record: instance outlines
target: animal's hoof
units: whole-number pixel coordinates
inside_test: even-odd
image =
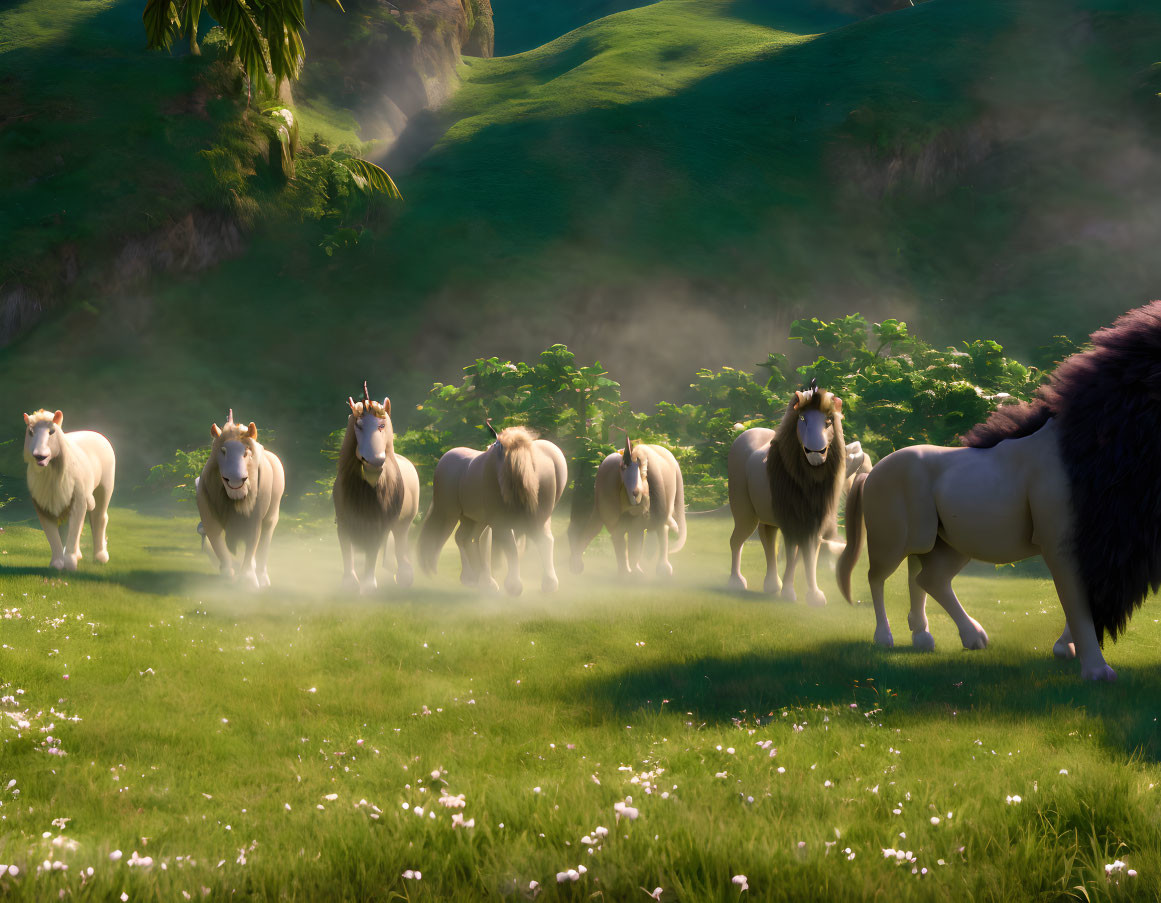
[[[579,557],[574,557],[570,559],[570,569],[573,574],[581,574],[584,570],[584,566],[583,559]]]
[[[1075,643],[1058,640],[1053,647],[1053,654],[1057,659],[1070,660],[1076,657]]]
[[[824,593],[820,590],[815,590],[808,595],[807,601],[811,606],[818,607],[825,606],[827,601]]]
[[[792,602],[796,601],[796,594],[792,586],[785,585],[776,580],[774,581],[764,581],[763,588],[764,592],[768,594],[777,596],[785,601]]]
[[[1116,680],[1117,676],[1115,671],[1102,661],[1100,664],[1094,667],[1082,667],[1081,674],[1082,679],[1086,680],[1111,682]]]
[[[988,637],[982,626],[974,619],[969,618],[970,624],[968,628],[960,632],[962,645],[965,649],[972,650],[981,650],[986,648],[988,644]]]
[[[407,588],[411,587],[414,581],[414,574],[413,569],[409,566],[401,566],[398,570],[395,576],[396,585],[401,588]]]
[[[242,575],[242,581],[250,590],[256,590],[260,588],[260,585],[258,577],[252,570]]]
[[[76,571],[80,557],[81,556],[78,555],[74,556],[65,556],[62,562],[62,569],[69,571]]]
[[[874,642],[878,645],[884,648],[893,648],[894,643],[892,634],[888,626],[883,628],[877,628],[874,635]]]
[[[554,576],[543,576],[541,586],[543,592],[555,592],[559,586],[559,580]]]
[[[500,588],[498,582],[493,578],[489,578],[484,584],[485,590],[495,593],[499,591]]]
[[[916,651],[925,652],[930,652],[935,650],[935,642],[931,633],[926,630],[912,632],[913,647]]]
[[[267,573],[263,572],[259,577],[260,588],[264,589],[268,589],[271,585],[271,581]]]
[[[53,557],[50,562],[50,567],[54,568],[59,570],[64,568],[64,559]]]
[[[374,576],[372,576],[361,581],[359,588],[359,592],[364,595],[368,595],[373,593],[378,590],[377,581]]]
[[[728,588],[735,590],[745,591],[748,587],[747,582],[743,576],[739,574],[731,574],[731,575],[728,581]]]
[[[657,570],[657,574],[659,577],[666,578],[672,577],[673,573],[673,566],[669,561],[665,560],[658,561]]]
[[[522,581],[506,581],[505,588],[508,594],[512,596],[519,596],[522,592]]]
[[[109,554],[107,550],[103,549],[95,554],[95,560],[99,563],[103,564],[109,562]]]

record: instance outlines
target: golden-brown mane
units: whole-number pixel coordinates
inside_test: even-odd
[[[398,517],[402,509],[405,494],[401,471],[393,449],[393,429],[390,419],[382,405],[372,402],[367,406],[372,414],[386,421],[386,460],[375,485],[368,484],[363,475],[363,465],[357,454],[356,422],[363,415],[364,407],[363,402],[357,402],[349,416],[347,428],[340,451],[333,496],[337,517],[343,530],[347,530],[365,546],[382,544],[384,534]]]
[[[501,497],[506,506],[530,514],[535,513],[538,506],[539,480],[536,470],[533,444],[536,438],[526,427],[507,427],[497,434],[497,441],[501,447],[502,457],[499,476]]]

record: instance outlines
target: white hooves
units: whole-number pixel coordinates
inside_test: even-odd
[[[522,592],[522,582],[519,580],[508,580],[505,584],[505,588],[508,594],[514,596],[519,596]]]
[[[541,587],[543,592],[555,592],[559,586],[559,580],[555,576],[545,575],[542,579]]]
[[[731,574],[728,581],[728,588],[743,591],[747,590],[748,586],[747,582],[741,574]]]
[[[105,549],[103,549],[95,554],[95,560],[99,563],[103,564],[109,562],[109,552]]]
[[[63,557],[61,558],[53,557],[50,562],[50,567],[59,570],[64,569],[64,561]]]
[[[396,585],[402,588],[408,588],[414,583],[414,572],[411,564],[401,564],[398,568],[395,578]]]
[[[796,593],[792,585],[784,584],[780,581],[776,579],[775,581],[765,581],[763,587],[764,591],[768,594],[777,596],[784,601],[791,602],[795,602],[797,598]]]
[[[935,642],[931,633],[926,630],[912,632],[912,637],[913,643],[913,647],[916,651],[927,652],[935,651]]]
[[[1082,679],[1086,680],[1111,682],[1116,680],[1117,676],[1115,671],[1105,663],[1101,662],[1100,664],[1094,667],[1088,667],[1082,666],[1081,675]]]
[[[372,575],[364,578],[360,583],[359,588],[360,594],[365,595],[371,594],[377,591],[378,587],[376,578]]]
[[[62,562],[62,569],[69,571],[76,571],[78,566],[78,562],[81,556],[79,554],[75,556],[66,555]]]
[[[1068,660],[1074,659],[1076,656],[1075,644],[1071,642],[1066,642],[1062,639],[1058,639],[1054,645],[1052,650],[1055,657],[1059,659]]]
[[[253,571],[248,571],[242,575],[242,581],[249,589],[256,590],[260,589],[260,583],[257,574]]]
[[[970,650],[981,650],[987,647],[988,643],[988,637],[982,626],[973,618],[969,618],[969,627],[960,631],[961,641],[964,648]]]
[[[827,601],[825,595],[821,590],[816,589],[808,594],[807,601],[811,606],[818,607],[826,606]]]
[[[269,588],[271,585],[271,581],[266,571],[265,570],[258,576],[260,588],[265,589]]]
[[[894,643],[892,634],[888,625],[877,626],[874,635],[874,642],[878,645],[884,648],[893,648]]]
[[[672,577],[673,573],[673,565],[667,560],[659,560],[656,570],[659,577],[666,578]]]

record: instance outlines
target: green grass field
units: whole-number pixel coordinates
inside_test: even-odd
[[[8,522],[1,535],[0,688],[4,738],[0,766],[0,862],[17,864],[19,875],[0,878],[4,899],[152,900],[197,899],[522,899],[540,895],[545,899],[642,900],[658,886],[663,901],[763,899],[1034,900],[1155,898],[1161,891],[1161,775],[1157,726],[1161,629],[1148,606],[1109,655],[1121,678],[1111,686],[1083,685],[1076,664],[1057,663],[1048,653],[1063,620],[1047,580],[976,575],[958,581],[964,604],[990,631],[991,648],[967,654],[947,616],[932,612],[935,654],[873,648],[871,609],[843,604],[826,574],[830,606],[820,610],[724,591],[729,523],[723,519],[695,518],[672,584],[616,582],[606,540],[590,549],[582,578],[562,572],[562,592],[541,597],[534,563],[522,598],[480,597],[460,588],[450,546],[437,579],[361,599],[342,595],[337,545],[328,526],[284,524],[276,538],[272,592],[255,596],[218,579],[198,550],[193,515],[160,519],[116,508],[110,527],[111,564],[61,576],[47,570],[47,543],[29,522]],[[889,600],[897,639],[906,644],[905,591],[897,576]],[[745,563],[752,584],[760,581],[759,548],[751,543]],[[618,819],[614,806],[631,798],[639,817]],[[462,809],[439,803],[442,794],[464,798]],[[1120,859],[1127,870],[1106,876],[1105,866]],[[747,875],[748,893],[730,881]]]

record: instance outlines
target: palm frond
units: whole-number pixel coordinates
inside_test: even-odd
[[[388,173],[377,165],[367,160],[344,153],[335,153],[332,157],[350,172],[355,184],[360,190],[368,194],[382,194],[393,199],[402,200],[402,194]]]
[[[267,41],[252,9],[245,0],[208,0],[206,7],[211,16],[222,26],[232,57],[240,62],[252,78],[256,73],[274,74]]]
[[[169,49],[178,33],[179,19],[176,4],[171,0],[147,0],[142,18],[146,34],[148,46],[152,49]]]

